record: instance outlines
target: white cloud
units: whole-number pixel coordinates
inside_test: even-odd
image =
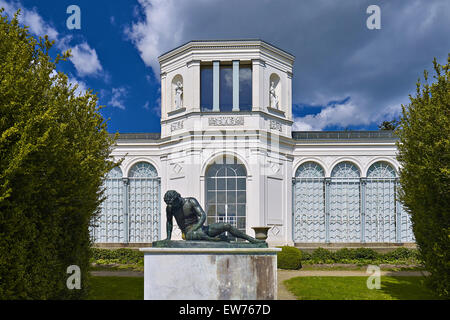
[[[304,131],[319,131],[323,130],[328,126],[339,126],[345,128],[351,126],[366,126],[372,123],[381,123],[382,120],[391,120],[399,116],[401,109],[401,102],[396,102],[388,104],[387,107],[376,109],[368,108],[363,98],[360,97],[355,93],[352,98],[341,104],[331,104],[321,109],[320,113],[306,115],[302,117],[294,117],[293,130]]]
[[[29,31],[34,35],[42,37],[47,34],[50,40],[56,40],[59,34],[56,29],[44,21],[42,17],[33,9],[31,10],[24,8],[20,2],[11,2],[9,3],[3,0],[0,0],[0,7],[3,7],[8,15],[11,19],[19,8],[22,10],[19,16],[19,21],[20,23],[29,27]]]
[[[114,107],[116,107],[124,110],[125,108],[124,99],[128,92],[127,89],[123,87],[118,87],[120,88],[113,88],[112,91],[112,96],[108,104]]]
[[[96,75],[103,70],[97,55],[96,50],[91,48],[86,42],[81,43],[72,48],[72,55],[70,58],[80,76]]]
[[[369,124],[368,117],[359,111],[357,106],[350,101],[341,105],[333,105],[323,108],[320,113],[313,115],[306,115],[306,116],[294,119],[294,125],[292,129],[302,131],[315,130],[321,130],[330,125],[338,125],[344,127],[353,124]]]
[[[125,32],[129,38],[134,44],[140,53],[140,55],[146,65],[152,67],[155,74],[159,74],[159,64],[157,58],[162,53],[179,45],[183,38],[184,25],[185,21],[184,10],[186,3],[176,2],[172,0],[138,0],[141,8],[135,7],[135,10],[143,9],[145,17],[145,19],[132,24],[131,28],[127,28]],[[137,11],[134,16],[138,16]],[[190,3],[196,1],[188,1]]]
[[[41,36],[48,35],[50,40],[55,40],[56,47],[62,51],[67,51],[70,47],[72,50],[72,56],[70,59],[76,69],[79,76],[98,75],[103,69],[99,60],[95,49],[90,48],[90,47],[86,41],[71,48],[70,43],[73,39],[72,35],[68,35],[61,37],[57,30],[44,20],[35,9],[30,10],[26,8],[19,2],[7,2],[3,0],[0,0],[0,7],[4,8],[7,15],[12,18],[17,10],[20,8],[21,12],[19,16],[19,22],[24,25],[29,27],[29,31],[36,36]]]

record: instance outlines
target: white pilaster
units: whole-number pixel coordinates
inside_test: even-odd
[[[239,60],[233,60],[233,106],[232,111],[239,111]]]
[[[264,75],[265,62],[260,59],[253,59],[252,62],[252,73],[253,71],[252,80],[252,100],[253,104],[252,109],[254,111],[258,111],[263,109]]]
[[[220,62],[218,61],[213,61],[213,111],[220,111],[220,101],[219,97],[220,83]]]

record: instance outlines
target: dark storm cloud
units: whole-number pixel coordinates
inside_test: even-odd
[[[445,0],[347,1],[318,0],[304,1],[235,0],[221,1],[171,1],[141,0],[140,5],[144,19],[136,22],[128,29],[127,33],[138,49],[144,62],[159,73],[157,56],[164,52],[192,39],[230,39],[259,38],[271,43],[295,55],[293,90],[293,104],[322,105],[321,112],[296,118],[296,129],[322,129],[329,125],[366,125],[372,122],[395,116],[400,111],[400,103],[408,103],[408,94],[414,92],[416,80],[425,69],[431,70],[433,57],[437,57],[441,63],[445,62],[450,46],[450,2]],[[373,3],[381,7],[381,30],[370,30],[366,27],[367,7]],[[328,104],[332,100],[344,100],[344,104]]]

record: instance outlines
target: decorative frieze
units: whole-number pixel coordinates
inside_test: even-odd
[[[171,123],[171,130],[172,132],[178,130],[183,129],[184,123],[181,119],[180,121],[178,121]]]
[[[282,124],[279,122],[274,120],[270,120],[270,129],[277,130],[281,132],[282,132]]]
[[[210,117],[208,120],[208,124],[211,126],[240,126],[244,125],[244,117]]]

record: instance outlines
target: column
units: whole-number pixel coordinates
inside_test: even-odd
[[[220,88],[219,84],[220,78],[220,62],[218,61],[213,61],[213,111],[219,112],[220,111],[220,107],[219,92]]]
[[[160,217],[162,216],[161,207],[161,200],[162,196],[161,189],[161,178],[159,177],[157,178],[158,190],[158,196],[157,194],[158,200],[158,215],[159,213],[158,220],[158,227],[157,240],[161,240],[162,238],[161,232],[162,226],[161,220]]]
[[[287,72],[287,79],[285,87],[286,87],[286,96],[285,100],[286,102],[284,105],[286,109],[286,117],[291,120],[292,120],[292,79],[293,75],[292,72]]]
[[[198,60],[193,60],[187,63],[187,67],[188,67],[191,80],[191,86],[190,90],[187,86],[187,83],[184,84],[186,93],[184,96],[186,102],[185,105],[192,108],[191,110],[195,112],[200,112],[200,72],[201,62]],[[189,95],[187,93],[189,89]]]
[[[122,178],[123,182],[123,189],[124,191],[123,196],[123,200],[124,220],[124,243],[128,243],[129,241],[129,226],[128,215],[129,209],[128,205],[129,201],[129,179],[127,178]]]
[[[232,111],[239,111],[239,60],[234,60],[233,63],[233,106]]]
[[[292,240],[295,244],[295,204],[296,200],[295,195],[295,188],[297,180],[296,178],[292,178],[291,198],[291,209],[292,213],[291,222],[292,220],[291,233]]]
[[[167,74],[168,73],[164,72],[160,74],[161,80],[161,119],[164,120],[167,118],[167,112],[169,111],[167,108],[166,103],[167,105],[166,90],[166,82]]]
[[[365,178],[361,178],[360,182],[361,192],[361,203],[360,207],[361,213],[361,242],[364,243],[365,243],[365,211],[366,200],[365,202],[366,196],[366,180]]]
[[[253,59],[252,62],[252,110],[257,111],[263,109],[264,97],[264,74],[265,62],[260,59]],[[267,99],[268,97],[268,90],[267,92]]]
[[[330,243],[330,188],[331,180],[330,178],[326,178],[324,179],[325,185],[325,227],[326,239],[326,243]]]
[[[399,178],[396,178],[395,181],[394,189],[395,199],[396,221],[396,241],[397,243],[401,243],[402,242],[401,235],[401,204],[398,200],[398,195],[397,197],[398,192]]]

